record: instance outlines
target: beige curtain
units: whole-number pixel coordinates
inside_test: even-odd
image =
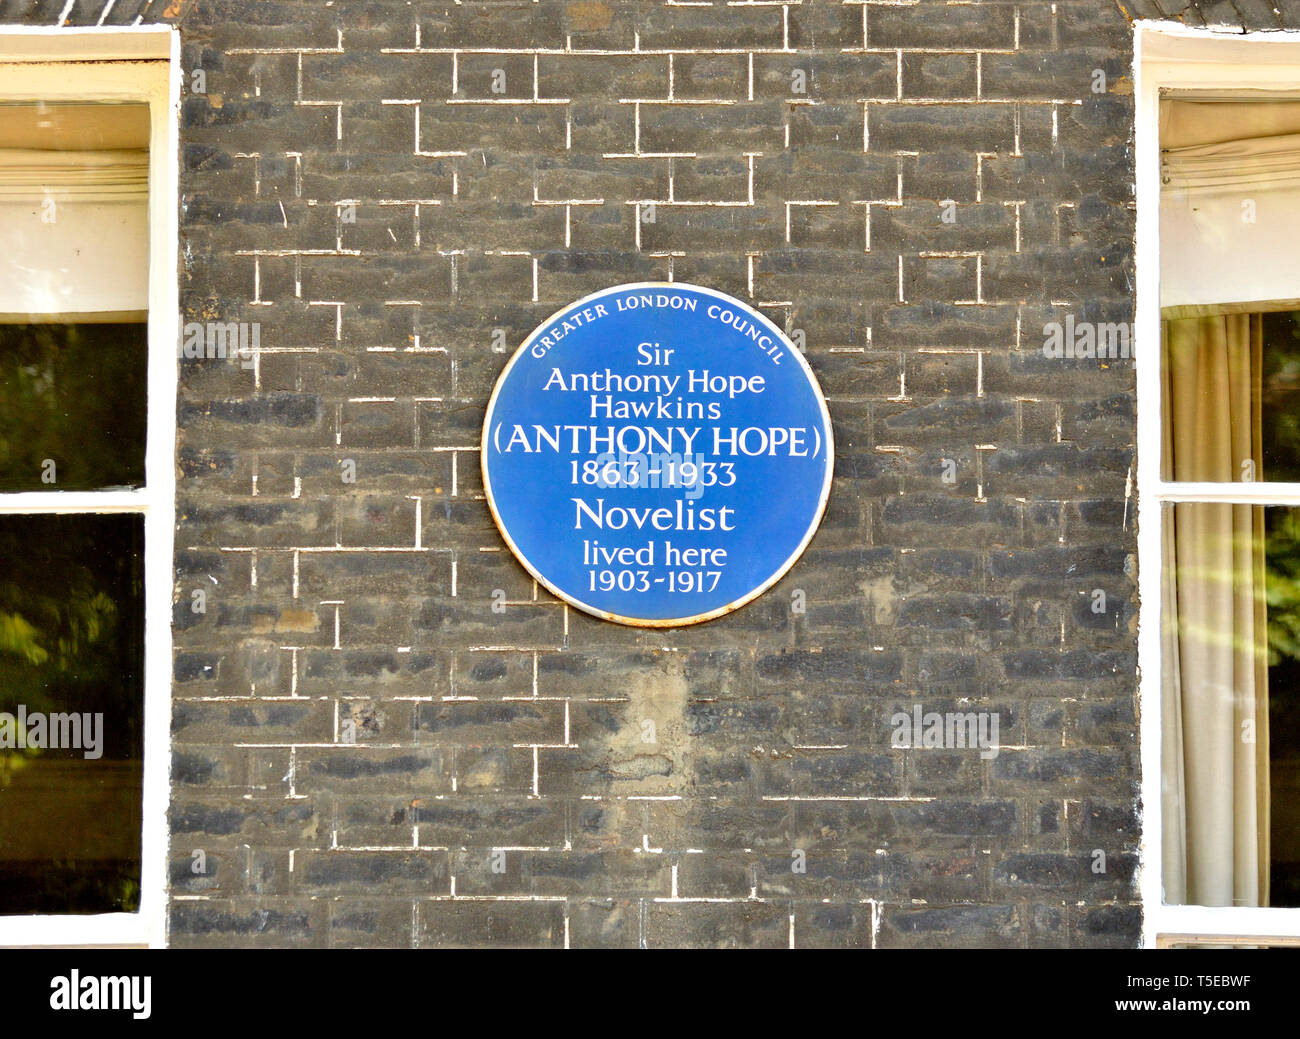
[[[1244,101],[1238,96],[1231,100],[1185,99],[1164,99],[1160,106],[1160,143],[1163,150],[1191,148],[1300,133],[1300,102],[1279,100]]]
[[[47,151],[27,149],[0,148],[0,200],[41,201],[49,197],[61,201],[81,201],[98,202],[121,201],[145,203],[148,193],[149,155],[146,149],[111,151]]]
[[[142,311],[149,307],[149,105],[141,103],[48,104],[33,102],[0,105],[0,321]]]
[[[1162,518],[1165,547],[1162,703],[1163,871],[1166,903],[1223,906],[1268,905],[1269,857],[1268,714],[1263,509],[1245,504],[1179,504],[1165,508]],[[1260,409],[1262,328],[1258,314],[1224,314],[1164,321],[1165,479],[1228,482],[1262,478]]]
[[[1233,303],[1242,313],[1266,309],[1262,301],[1294,300],[1297,295],[1294,256],[1300,233],[1300,209],[1295,202],[1300,183],[1300,102],[1265,99],[1245,100],[1163,99],[1160,106],[1161,198],[1160,298],[1163,307]]]

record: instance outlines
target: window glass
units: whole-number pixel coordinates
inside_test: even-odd
[[[167,61],[0,63],[0,124],[0,918],[0,936],[45,941],[27,916],[66,916],[49,935],[133,943],[157,925],[159,863],[142,864],[142,846],[157,840],[161,814],[150,810],[150,833],[145,834],[144,748],[144,538],[166,537],[175,503],[165,487],[145,485],[151,327],[156,351],[176,315],[151,312],[150,269],[155,244],[175,274],[174,204],[154,206],[169,232],[150,235],[152,189],[170,181],[174,157],[151,153],[153,141],[169,118]],[[166,566],[151,579],[153,652],[167,653]],[[128,81],[149,101],[84,100],[76,94],[119,94]]]
[[[1165,560],[1163,769],[1166,903],[1300,907],[1300,507],[1215,503],[1165,504],[1163,514]]]
[[[148,305],[148,266],[149,116],[146,104],[27,102],[0,102],[0,313],[4,320],[96,320],[87,315],[146,310]]]
[[[1300,907],[1300,509],[1293,507],[1263,507],[1265,531],[1266,589],[1268,645],[1270,798],[1271,866],[1271,905]]]
[[[1300,310],[1263,314],[1262,387],[1262,479],[1280,482],[1300,482]]]
[[[1183,481],[1234,482],[1300,482],[1300,310],[1280,310],[1168,318],[1163,323],[1164,428],[1164,479]]]
[[[0,324],[0,492],[80,490],[143,486],[145,474],[147,362],[147,325],[135,323]]]
[[[143,517],[137,514],[59,515],[0,515],[0,748],[0,914],[131,912],[138,910],[141,855],[143,723]]]

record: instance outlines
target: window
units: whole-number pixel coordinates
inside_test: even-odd
[[[1300,226],[1300,40],[1293,34],[1220,35],[1177,27],[1144,25],[1138,30],[1136,64],[1138,255],[1137,333],[1141,700],[1144,826],[1141,880],[1146,944],[1158,947],[1204,944],[1282,946],[1300,939],[1300,335],[1300,270],[1292,258]]]
[[[0,945],[162,944],[164,937],[175,419],[178,82],[175,33],[168,29],[37,31],[0,28],[0,560],[0,883]]]

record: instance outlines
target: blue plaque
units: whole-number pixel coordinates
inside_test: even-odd
[[[679,283],[643,283],[613,287],[567,306],[537,328],[508,362],[489,401],[483,430],[482,463],[487,498],[497,526],[516,557],[535,578],[561,599],[595,616],[630,625],[672,627],[708,620],[737,609],[770,587],[792,566],[812,537],[824,512],[832,477],[833,447],[829,415],[817,381],[802,354],[769,319],[733,297],[705,288]]]

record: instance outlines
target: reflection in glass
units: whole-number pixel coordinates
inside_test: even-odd
[[[143,732],[143,518],[137,514],[0,516],[0,799],[0,914],[134,912],[139,906]]]
[[[1300,907],[1300,510],[1293,508],[1260,508],[1265,515],[1266,594],[1268,615],[1269,721],[1271,796],[1271,844],[1272,850],[1271,905]]]
[[[146,434],[147,339],[145,323],[45,324],[0,324],[0,492],[82,490],[144,486]]]
[[[1263,314],[1262,391],[1263,479],[1281,482],[1300,482],[1300,311],[1286,311]]]

